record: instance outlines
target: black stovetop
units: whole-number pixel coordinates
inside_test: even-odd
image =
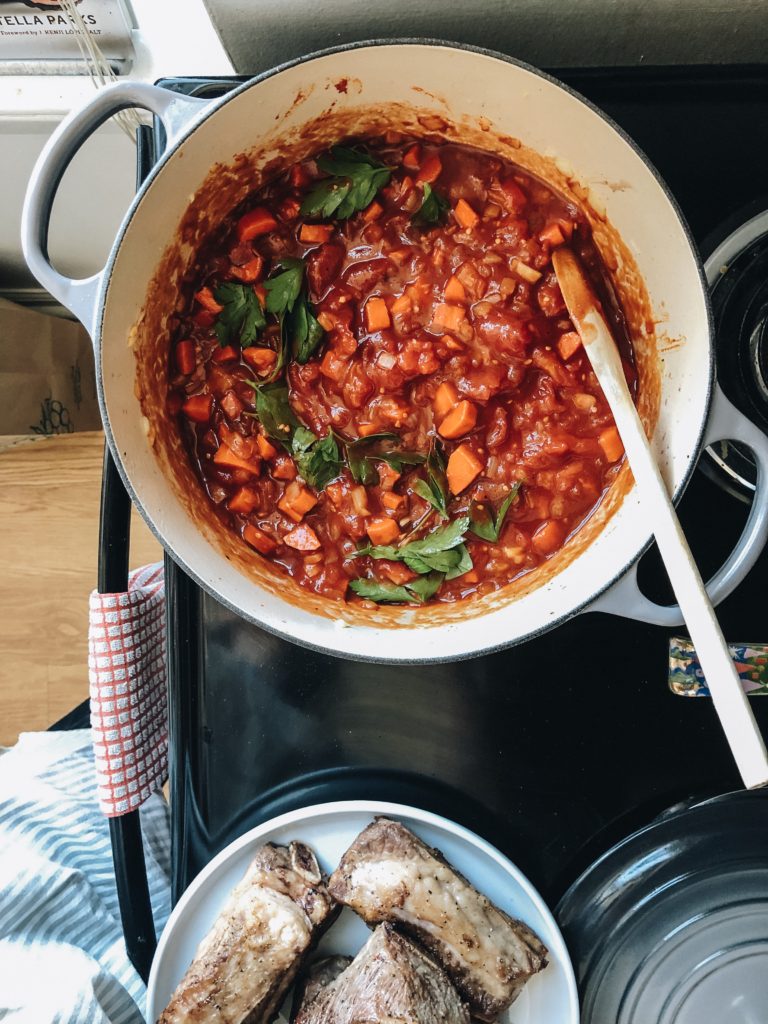
[[[589,859],[678,799],[736,788],[740,783],[710,700],[674,697],[666,687],[669,631],[598,613],[580,615],[551,633],[503,653],[451,665],[394,667],[360,664],[313,653],[276,638],[238,618],[200,590],[167,559],[171,722],[170,760],[175,897],[214,854],[241,833],[269,817],[306,804],[344,798],[376,798],[416,804],[455,819],[486,837],[516,861],[552,904]],[[699,244],[710,249],[746,212],[761,210],[768,156],[768,68],[697,68],[570,71],[559,76],[607,111],[646,151],[674,192]],[[740,532],[748,509],[701,472],[696,473],[680,506],[681,517],[705,576],[718,566]],[[748,579],[718,610],[730,641],[768,640],[765,594],[768,560],[765,553]],[[216,96],[239,80],[175,79],[160,84],[182,91]],[[653,597],[665,591],[651,551],[640,572]],[[768,701],[754,701],[761,726],[768,730]]]

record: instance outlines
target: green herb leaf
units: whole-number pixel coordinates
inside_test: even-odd
[[[443,582],[445,578],[442,573],[436,572],[421,577],[406,584],[407,589],[418,597],[422,603],[425,602],[435,594]]]
[[[267,384],[256,388],[256,414],[262,425],[268,437],[277,440],[285,446],[290,448],[290,441],[294,432],[300,425],[290,406],[287,386],[279,384]]]
[[[464,536],[470,524],[469,516],[463,516],[442,527],[437,528],[421,540],[410,542],[403,550],[410,550],[414,555],[427,556],[449,550],[458,546],[463,542]]]
[[[342,472],[343,464],[335,438],[332,432],[319,440],[314,433],[303,427],[299,427],[295,431],[292,442],[293,453],[302,476],[309,484],[318,490],[322,490]]]
[[[345,443],[345,450],[347,462],[354,480],[367,486],[379,484],[379,475],[374,463],[377,459],[388,464],[397,472],[402,472],[403,465],[418,465],[425,461],[425,456],[420,453],[400,451],[396,447],[400,440],[397,434],[382,432]]]
[[[368,206],[373,200],[378,190],[388,182],[391,174],[390,169],[376,161],[368,154],[360,150],[338,146],[332,148],[329,156],[323,156],[318,161],[319,169],[332,176],[319,182],[307,195],[301,205],[301,213],[306,216],[335,217],[345,219]]]
[[[267,294],[266,303],[267,311],[279,316],[292,311],[302,289],[304,269],[304,262],[300,259],[284,257],[280,262],[282,273],[272,277],[263,283]]]
[[[320,344],[324,335],[324,331],[314,315],[305,294],[302,293],[292,311],[284,315],[284,322],[286,340],[295,361],[301,364],[305,364]]]
[[[369,556],[375,559],[386,559],[403,562],[415,572],[421,575],[437,572],[445,574],[447,579],[452,579],[472,569],[471,557],[463,541],[470,521],[466,516],[433,531],[421,540],[406,544],[399,548],[392,546],[375,546],[367,545],[359,549],[353,557]]]
[[[469,552],[465,544],[461,544],[458,548],[454,549],[452,553],[458,553],[460,557],[456,565],[446,572],[446,580],[451,580],[460,576],[469,571],[473,568],[473,563]]]
[[[488,503],[472,502],[470,509],[471,524],[470,529],[475,535],[487,541],[494,543],[498,542],[507,514],[513,502],[517,499],[522,484],[519,480],[511,488],[509,493],[502,503],[495,518],[492,509]]]
[[[224,307],[219,314],[214,328],[221,345],[239,344],[243,347],[253,344],[259,333],[266,325],[263,309],[258,297],[251,287],[241,283],[225,282],[214,289],[214,297]]]
[[[435,226],[443,220],[450,207],[449,202],[428,183],[424,183],[422,204],[412,218],[412,223],[419,226]]]
[[[416,493],[430,503],[438,512],[442,518],[448,518],[448,497],[445,460],[439,445],[435,442],[432,446],[426,460],[427,480],[418,480],[414,482],[413,488]]]
[[[349,586],[360,597],[380,603],[403,602],[409,602],[420,601],[419,597],[412,593],[404,587],[389,583],[380,582],[376,580],[362,578],[349,581]]]

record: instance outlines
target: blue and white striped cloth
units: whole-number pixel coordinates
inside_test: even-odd
[[[99,810],[90,730],[22,734],[17,745],[0,756],[0,1021],[30,1024],[144,1024],[145,986],[125,954],[113,869],[107,820]],[[160,794],[154,794],[141,810],[149,883],[158,935],[170,912],[170,843],[167,807]]]

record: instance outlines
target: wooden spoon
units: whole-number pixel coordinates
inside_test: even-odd
[[[567,307],[610,408],[623,443],[643,507],[651,525],[672,586],[687,626],[722,725],[745,786],[751,788],[768,784],[768,759],[765,746],[718,622],[667,491],[627,385],[619,353],[593,292],[577,259],[569,249],[562,247],[552,253],[553,266]]]

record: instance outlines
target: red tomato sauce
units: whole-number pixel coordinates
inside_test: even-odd
[[[617,340],[631,387],[637,382],[626,324],[582,213],[540,181],[504,159],[475,149],[396,136],[354,144],[352,172],[337,152],[300,163],[253,195],[226,220],[200,253],[185,312],[177,316],[171,353],[169,402],[206,495],[224,522],[263,557],[311,591],[339,601],[453,601],[496,590],[555,555],[599,503],[624,455],[611,415],[570,319],[552,269],[551,252],[569,244],[587,267]],[[259,396],[273,412],[281,395],[289,404],[276,419],[260,411]],[[289,310],[291,280],[302,291]]]

